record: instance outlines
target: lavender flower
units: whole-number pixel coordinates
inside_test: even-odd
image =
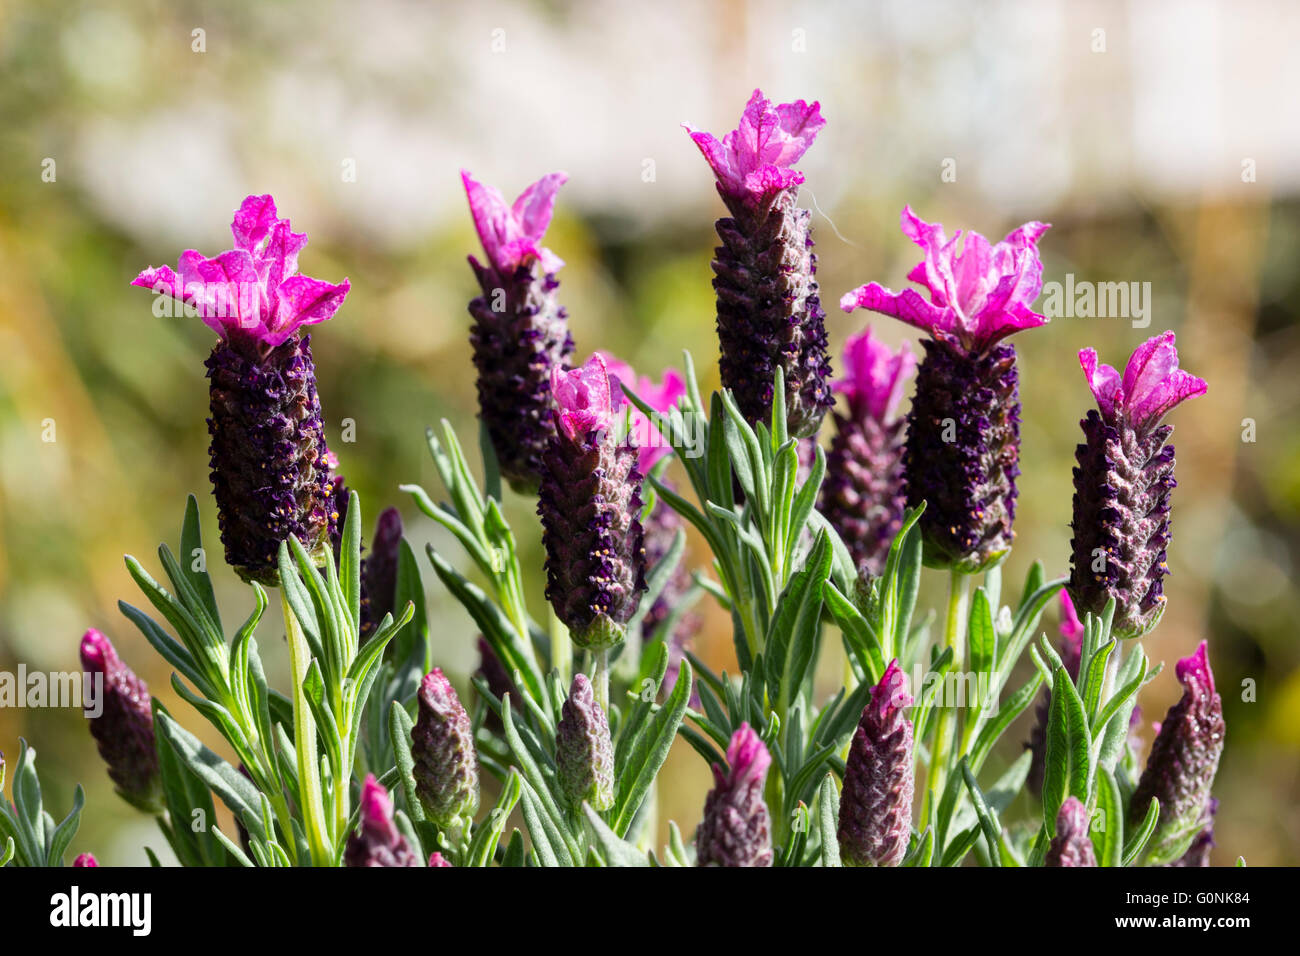
[[[349,836],[344,853],[344,862],[346,867],[417,867],[421,865],[419,858],[396,826],[393,819],[394,811],[392,801],[384,787],[380,785],[373,774],[368,774],[363,785],[360,803],[361,818],[358,830]]]
[[[643,532],[639,517],[641,510],[641,478],[634,446],[615,437],[616,411],[611,384],[603,358],[597,353],[583,367],[572,371],[553,370],[552,390],[556,404],[557,431],[543,456],[538,511],[542,521],[548,583],[546,593],[559,618],[568,628],[576,645],[585,649],[603,649],[619,644],[645,590]]]
[[[997,564],[1012,545],[1019,449],[1019,403],[1015,348],[1000,341],[1015,332],[1045,324],[1046,318],[1029,308],[1041,289],[1042,268],[1035,242],[1049,226],[1036,222],[1026,223],[993,246],[977,232],[968,233],[961,253],[956,249],[960,233],[947,241],[941,224],[926,223],[906,207],[901,218],[902,231],[925,251],[925,258],[907,276],[928,290],[929,302],[911,288],[897,294],[873,282],[844,295],[840,306],[847,312],[859,307],[890,315],[931,334],[922,344],[926,354],[919,368],[904,455],[908,505],[928,504],[920,520],[927,564],[972,573]]]
[[[428,862],[428,866],[432,868],[452,867],[453,865],[441,855],[441,853],[435,851],[431,855]]]
[[[902,421],[896,413],[903,385],[915,367],[915,357],[905,344],[896,354],[871,336],[871,329],[849,338],[844,351],[846,377],[833,384],[846,398],[846,414],[833,413],[836,431],[826,462],[826,474],[819,507],[845,543],[861,574],[881,575],[893,539],[901,525],[906,499],[903,489],[902,444]]]
[[[72,866],[75,868],[89,868],[91,867],[98,868],[99,864],[93,854],[87,852],[78,855],[74,860]]]
[[[1160,726],[1145,767],[1131,800],[1129,819],[1136,823],[1144,819],[1153,798],[1160,800],[1159,821],[1146,851],[1149,863],[1171,862],[1184,854],[1194,833],[1203,829],[1210,817],[1210,793],[1223,747],[1225,729],[1221,699],[1215,689],[1213,675],[1208,662],[1206,642],[1202,641],[1194,654],[1177,662],[1176,674],[1184,689],[1181,699],[1171,707]]]
[[[626,401],[622,394],[624,384],[656,412],[667,413],[686,392],[685,380],[676,369],[666,368],[658,384],[647,376],[638,376],[630,366],[608,353],[602,352],[616,399]],[[669,551],[677,533],[684,525],[680,515],[660,499],[643,522],[644,567],[651,570]],[[654,422],[629,402],[630,431],[637,445],[638,472],[646,476],[654,466],[671,452],[671,447]],[[655,634],[684,598],[691,585],[691,577],[680,561],[658,596],[641,618],[641,634],[647,638]],[[672,632],[666,635],[669,651],[669,665],[662,687],[663,693],[670,693],[675,684],[681,662],[690,648],[702,622],[698,615],[688,612],[679,616]]]
[[[702,821],[696,833],[697,865],[702,866],[745,867],[768,867],[773,865],[769,812],[763,798],[763,789],[771,757],[758,735],[746,722],[732,736],[726,755],[729,770],[713,764],[715,784],[707,797]]]
[[[145,683],[121,660],[109,639],[98,630],[90,629],[85,632],[80,645],[81,663],[87,679],[102,678],[102,710],[99,717],[88,718],[90,730],[119,794],[135,807],[149,813],[157,813],[162,811],[162,785],[151,710],[151,697]]]
[[[417,696],[418,716],[411,735],[417,795],[427,817],[442,829],[451,830],[462,826],[473,818],[479,802],[479,770],[470,719],[450,683],[438,667],[424,677]]]
[[[1081,658],[1084,627],[1078,619],[1074,606],[1067,591],[1061,590],[1060,595],[1061,614],[1059,633],[1062,639],[1059,648],[1061,660],[1072,680],[1077,679]],[[1034,726],[1027,747],[1032,751],[1031,764],[1027,779],[1027,784],[1031,793],[1041,795],[1044,778],[1046,747],[1046,734],[1050,711],[1051,694],[1049,689],[1041,697],[1036,709]]]
[[[1089,835],[1090,817],[1084,804],[1075,796],[1070,796],[1063,803],[1058,813],[1055,825],[1055,832],[1045,856],[1044,867],[1096,867],[1097,863],[1093,846]]]
[[[337,311],[350,288],[347,279],[336,285],[297,274],[297,257],[308,239],[291,231],[289,220],[278,218],[272,196],[248,196],[236,212],[232,226],[235,248],[209,260],[191,249],[181,255],[176,272],[167,267],[145,269],[133,282],[191,307],[221,337],[207,361],[212,415],[209,419],[211,474],[227,561],[245,580],[276,584],[276,556],[280,543],[295,534],[308,551],[322,559],[328,546],[332,485],[309,339],[300,329],[326,320]]]
[[[825,125],[817,101],[808,106],[803,100],[775,106],[755,89],[736,128],[721,140],[683,124],[717,176],[717,190],[732,216],[718,220],[716,227],[721,242],[713,262],[722,385],[733,392],[740,410],[751,424],[770,421],[776,368],[783,369],[788,432],[797,438],[814,434],[833,399],[827,381],[831,373],[811,236],[809,211],[796,206],[798,186],[804,181],[803,174],[792,168]]]
[[[562,708],[562,715],[556,730],[556,765],[560,786],[572,808],[579,809],[584,801],[597,811],[609,810],[614,800],[614,756],[607,716],[595,698],[587,676],[578,673],[573,679],[569,695]]]
[[[501,473],[518,492],[531,494],[538,485],[541,456],[555,432],[550,391],[552,368],[565,368],[574,346],[566,324],[567,311],[557,303],[555,274],[564,263],[540,242],[551,220],[557,191],[567,180],[566,173],[552,173],[527,188],[511,206],[496,189],[477,182],[466,170],[461,172],[475,226],[488,261],[482,265],[473,255],[468,259],[483,292],[468,305],[474,321],[470,338],[478,379],[479,413],[497,455]]]
[[[848,754],[840,803],[838,837],[842,862],[854,866],[898,866],[904,858],[911,830],[911,816],[914,786],[912,759],[913,725],[902,712],[913,703],[905,677],[896,660],[891,662],[878,684],[871,689],[871,700],[864,708]]]
[[[1162,417],[1179,403],[1207,392],[1207,383],[1179,368],[1174,332],[1166,332],[1150,339],[1133,352],[1122,377],[1114,367],[1098,365],[1095,350],[1085,348],[1078,356],[1098,405],[1081,422],[1086,441],[1078,446],[1074,474],[1072,565],[1069,591],[1080,611],[1100,614],[1111,597],[1117,601],[1112,632],[1122,638],[1138,637],[1154,627],[1165,609],[1162,579],[1167,573],[1166,552],[1170,539],[1170,497],[1174,485],[1174,447],[1165,444],[1173,427],[1159,424]]]

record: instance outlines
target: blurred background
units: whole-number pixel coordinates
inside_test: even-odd
[[[718,384],[709,261],[720,207],[707,166],[678,125],[684,120],[722,136],[757,85],[775,100],[820,99],[828,124],[804,160],[825,302],[872,278],[899,289],[918,255],[896,225],[905,202],[925,218],[997,238],[1029,218],[1055,224],[1041,242],[1046,281],[1151,283],[1148,329],[1123,318],[1058,317],[1049,327],[1019,336],[1024,428],[1017,546],[1004,571],[1010,594],[1036,557],[1055,575],[1067,569],[1073,449],[1091,399],[1074,355],[1087,344],[1116,366],[1147,336],[1174,328],[1185,367],[1209,380],[1210,394],[1172,414],[1179,461],[1168,612],[1146,649],[1168,665],[1141,700],[1155,721],[1179,695],[1171,663],[1207,638],[1226,713],[1228,742],[1218,779],[1217,863],[1300,863],[1300,602],[1293,580],[1300,553],[1300,121],[1300,7],[1290,2],[793,2],[521,3],[147,2],[0,2],[0,671],[75,669],[82,630],[100,627],[163,700],[195,730],[205,726],[168,688],[169,670],[115,608],[118,599],[142,603],[121,561],[130,552],[155,571],[157,543],[177,540],[186,493],[199,494],[208,545],[217,546],[207,475],[204,360],[214,335],[196,319],[154,317],[148,292],[127,285],[141,268],[230,248],[229,215],[246,194],[268,192],[311,242],[299,260],[304,274],[354,285],[339,315],[312,335],[329,440],[369,516],[397,504],[417,549],[430,539],[459,561],[459,552],[396,488],[410,481],[442,494],[422,434],[445,416],[469,445],[477,431],[465,304],[477,290],[464,255],[478,251],[457,173],[463,166],[512,197],[544,172],[569,172],[546,244],[568,262],[560,277],[580,358],[606,348],[653,376],[691,349],[706,391]],[[36,746],[49,809],[62,818],[78,780],[90,797],[73,853],[91,849],[106,865],[144,862],[141,845],[164,846],[155,826],[115,797],[78,710],[0,708],[0,748],[14,761],[20,734]],[[462,686],[475,664],[471,621],[426,572],[438,658]],[[688,747],[676,750],[660,808],[692,833],[709,783],[707,768]],[[512,495],[507,508],[533,569],[533,609],[541,617],[539,531],[531,502]],[[732,664],[728,621],[708,607],[699,650],[716,668]],[[249,606],[249,591],[221,567],[218,598],[234,620]],[[827,322],[835,349],[868,318],[832,310]],[[273,682],[286,673],[275,639],[263,636]],[[880,317],[874,327],[891,343],[914,334]],[[355,421],[355,443],[341,441],[344,419]]]

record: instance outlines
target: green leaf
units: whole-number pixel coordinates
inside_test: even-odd
[[[618,777],[616,799],[608,815],[613,831],[621,837],[628,833],[645,797],[667,756],[687,709],[693,684],[693,674],[689,661],[683,660],[674,689],[644,732],[628,743],[631,748],[629,755],[622,763],[624,770]]]
[[[820,787],[819,796],[819,817],[821,844],[821,862],[824,867],[841,867],[841,862],[838,843],[838,795],[833,774],[827,774]]]
[[[191,494],[187,498],[186,510],[181,531],[181,563],[188,581],[214,623],[219,634],[222,630],[220,614],[209,574],[205,571],[194,571],[193,566],[199,553],[204,555],[203,565],[206,566],[206,553],[202,547],[198,503],[195,495]]]
[[[589,805],[583,802],[582,810],[596,843],[601,849],[606,865],[614,867],[648,867],[650,863],[648,855],[619,837]]]
[[[934,835],[932,827],[928,827],[919,837],[914,837],[913,846],[903,861],[899,866],[908,868],[919,867],[929,867],[932,861],[934,846]]]
[[[1098,781],[1097,796],[1097,807],[1101,814],[1101,829],[1093,828],[1090,834],[1094,847],[1099,867],[1118,867],[1123,865],[1124,810],[1120,790],[1112,772],[1103,767]]]
[[[408,815],[417,823],[423,822],[425,818],[422,804],[418,797],[418,792],[414,774],[414,763],[411,753],[411,734],[413,722],[409,714],[399,701],[391,701],[389,718],[389,732],[399,778],[405,798]]]
[[[993,614],[987,594],[983,588],[978,588],[970,605],[969,626],[969,659],[971,671],[978,675],[991,674],[996,648],[996,637],[993,622]]]
[[[1146,816],[1124,845],[1122,865],[1126,867],[1132,866],[1142,853],[1155,830],[1159,821],[1160,805],[1158,799],[1154,798],[1150,802]]]
[[[1043,802],[1043,820],[1049,834],[1054,834],[1057,813],[1068,795],[1075,795],[1086,805],[1090,804],[1091,764],[1091,741],[1083,705],[1065,668],[1058,666],[1054,672],[1047,732]]]
[[[1000,824],[989,806],[970,768],[968,759],[963,758],[960,765],[961,771],[979,822],[979,826],[986,840],[991,864],[997,868],[1004,864],[1004,845]]]
[[[183,764],[226,804],[251,834],[263,840],[268,838],[259,812],[260,798],[256,787],[235,768],[199,742],[197,738],[182,727],[165,712],[156,714],[156,726]]]
[[[798,693],[815,659],[819,643],[822,595],[831,567],[831,551],[825,535],[819,535],[815,546],[804,567],[793,575],[780,598],[766,637],[767,657],[769,662],[768,683],[782,713]]]
[[[519,801],[522,792],[521,779],[517,771],[512,768],[505,782],[498,800],[486,819],[475,832],[468,851],[464,865],[474,867],[486,867],[491,863],[510,815]]]

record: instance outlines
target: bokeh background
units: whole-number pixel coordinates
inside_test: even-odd
[[[1227,716],[1216,862],[1300,863],[1300,680],[1295,569],[1300,553],[1300,270],[1300,7],[1290,2],[774,2],[538,3],[148,2],[0,2],[0,669],[73,670],[81,631],[99,626],[176,713],[166,667],[115,609],[118,598],[140,602],[121,560],[126,551],[156,568],[156,544],[176,539],[186,493],[199,493],[208,542],[217,540],[206,471],[207,390],[202,365],[213,336],[198,320],[154,318],[149,293],[127,286],[139,269],[229,248],[229,215],[246,193],[269,192],[311,241],[300,260],[305,274],[354,284],[342,312],[313,336],[330,442],[370,516],[396,503],[414,540],[454,549],[396,488],[413,480],[440,492],[423,440],[424,427],[446,416],[471,444],[476,427],[465,305],[476,289],[464,255],[477,249],[457,174],[462,166],[511,195],[554,168],[570,173],[547,244],[566,260],[561,289],[581,355],[607,348],[654,375],[691,349],[707,389],[717,384],[709,262],[719,205],[707,167],[678,125],[684,120],[722,135],[757,85],[777,100],[820,99],[828,125],[804,160],[826,302],[871,278],[899,287],[917,254],[896,227],[905,201],[926,217],[998,237],[1028,218],[1055,224],[1041,243],[1047,280],[1150,282],[1151,327],[1139,330],[1123,318],[1064,318],[1020,337],[1024,418],[1019,539],[1005,572],[1012,593],[1034,557],[1060,573],[1068,561],[1071,457],[1090,398],[1074,354],[1088,344],[1116,365],[1144,338],[1174,328],[1185,366],[1210,381],[1209,395],[1174,413],[1179,462],[1168,613],[1147,650],[1170,664],[1207,637]],[[79,780],[90,796],[74,851],[93,850],[105,864],[142,863],[141,844],[162,845],[153,825],[115,798],[78,711],[0,709],[0,749],[15,757],[20,734],[36,745],[49,806],[61,817]],[[439,659],[462,682],[474,665],[471,621],[426,574]],[[707,769],[687,747],[673,754],[660,810],[692,832],[708,785]],[[718,667],[731,659],[726,619],[708,612],[700,651]],[[507,510],[537,570],[539,532],[530,502],[512,496]],[[1179,695],[1170,665],[1143,695],[1146,714],[1157,719]],[[248,605],[248,590],[220,568],[219,597],[232,619]],[[828,323],[835,348],[866,319],[832,310]],[[914,337],[901,324],[874,320],[889,342]],[[343,419],[355,421],[355,443],[341,442]],[[285,671],[271,649],[272,680]],[[544,612],[537,574],[531,599]]]

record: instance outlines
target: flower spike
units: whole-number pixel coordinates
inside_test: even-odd
[[[119,794],[135,807],[151,814],[162,811],[162,782],[155,740],[150,693],[145,683],[120,658],[110,640],[98,630],[90,629],[85,632],[80,645],[81,664],[88,679],[102,681],[100,715],[88,719],[90,730]]]
[[[731,737],[726,755],[728,770],[716,764],[712,767],[715,783],[706,800],[703,819],[696,834],[697,865],[702,866],[745,867],[771,867],[773,863],[769,812],[763,798],[763,788],[772,758],[759,736],[746,722]]]
[[[1117,601],[1112,632],[1124,639],[1141,636],[1155,626],[1164,611],[1163,579],[1168,573],[1165,554],[1171,539],[1170,502],[1174,486],[1174,447],[1166,443],[1173,429],[1159,420],[1178,403],[1207,392],[1206,382],[1178,368],[1174,334],[1169,331],[1148,340],[1132,354],[1122,378],[1115,368],[1099,364],[1092,348],[1080,352],[1080,362],[1098,405],[1080,422],[1086,440],[1075,450],[1078,464],[1074,471],[1072,562],[1069,591],[1080,611],[1100,615],[1110,599]]]
[[[1140,821],[1145,817],[1152,799],[1159,799],[1159,820],[1146,852],[1148,864],[1171,863],[1183,856],[1211,819],[1211,790],[1224,745],[1225,727],[1221,701],[1208,660],[1206,642],[1202,641],[1193,655],[1179,660],[1175,673],[1184,690],[1181,699],[1171,707],[1160,727],[1130,805],[1130,819]]]
[[[220,336],[205,364],[210,384],[209,448],[212,480],[227,563],[244,579],[274,586],[278,582],[277,555],[280,544],[294,534],[310,554],[323,561],[328,548],[334,489],[330,452],[326,446],[309,337],[301,329],[333,317],[351,287],[346,279],[336,285],[297,274],[297,259],[307,237],[291,231],[288,219],[279,219],[272,196],[248,196],[235,213],[232,229],[236,248],[210,260],[191,249],[181,255],[177,272],[166,267],[144,270],[132,283],[171,297],[191,308]]]
[[[797,192],[804,175],[792,168],[825,124],[818,103],[797,102],[774,106],[756,89],[737,127],[719,142],[713,135],[685,127],[713,169],[719,194],[732,215],[715,223],[721,243],[712,262],[717,305],[721,379],[748,422],[770,424],[776,368],[782,369],[788,432],[799,439],[814,434],[833,401],[828,382],[831,373],[808,210],[797,207]]]
[[[538,512],[542,520],[547,572],[547,597],[579,648],[605,649],[619,644],[646,588],[643,531],[640,521],[642,480],[635,448],[615,435],[619,408],[603,357],[598,354],[577,370],[553,370],[556,431],[543,457]]]
[[[879,575],[883,570],[889,547],[901,524],[906,502],[903,486],[903,422],[896,413],[903,386],[917,364],[913,352],[905,345],[896,353],[874,338],[869,329],[848,339],[844,353],[847,375],[834,386],[846,399],[846,414],[833,413],[836,433],[826,460],[826,477],[822,488],[820,509],[840,535],[854,559],[860,574]]]
[[[574,344],[567,328],[567,312],[557,301],[558,280],[554,276],[564,263],[541,243],[552,216],[557,191],[568,179],[564,173],[549,174],[529,187],[509,206],[499,192],[461,172],[472,216],[488,263],[482,264],[473,255],[468,258],[483,293],[468,304],[473,321],[470,337],[477,377],[479,414],[497,456],[501,473],[517,492],[534,493],[539,481],[541,456],[554,431],[550,390],[552,369],[566,368]]]
[[[930,334],[922,343],[926,355],[919,369],[904,453],[908,506],[927,505],[919,520],[927,565],[968,573],[984,570],[1000,562],[1011,549],[1019,469],[1019,399],[1015,348],[1001,340],[1014,333],[1048,321],[1030,307],[1041,290],[1042,267],[1036,243],[1049,226],[1038,222],[1026,223],[993,246],[978,233],[969,232],[959,252],[960,232],[949,241],[941,224],[924,222],[906,206],[900,219],[903,232],[925,251],[924,258],[907,276],[927,290],[929,300],[911,288],[897,294],[872,281],[841,298],[843,311],[864,308],[891,316]]]

